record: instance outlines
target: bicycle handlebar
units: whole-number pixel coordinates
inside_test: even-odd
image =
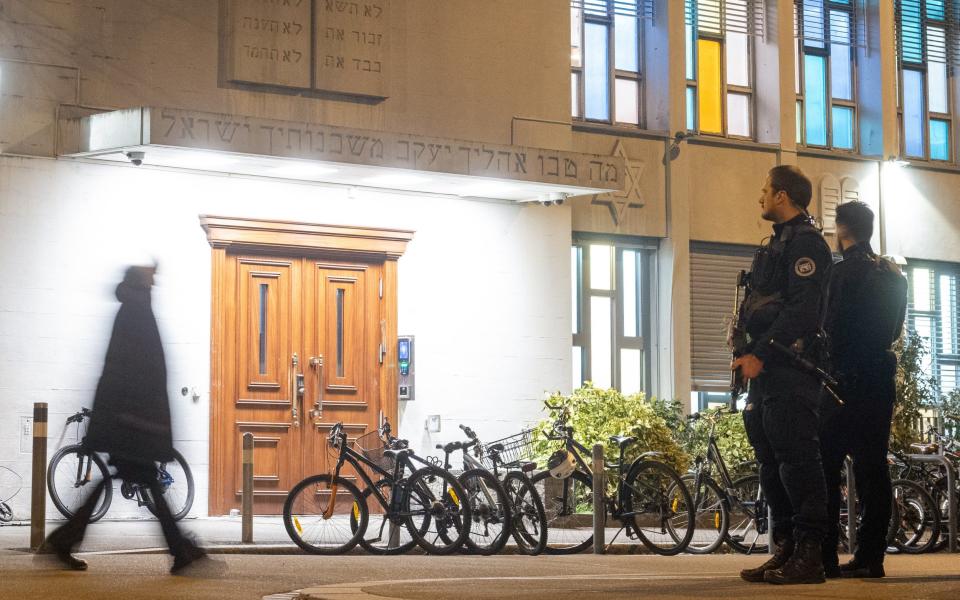
[[[66,419],[66,423],[68,424],[76,422],[76,423],[80,423],[84,418],[88,418],[92,415],[92,411],[84,406],[80,411],[71,416]]]
[[[460,424],[459,427],[464,433],[467,437],[473,440],[477,440],[477,436],[475,433],[470,427]]]

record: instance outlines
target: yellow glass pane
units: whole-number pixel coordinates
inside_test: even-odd
[[[698,39],[698,81],[699,121],[701,131],[711,133],[722,133],[722,93],[721,70],[721,45],[719,41],[704,39]]]

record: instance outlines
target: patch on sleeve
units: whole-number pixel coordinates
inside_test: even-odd
[[[802,257],[795,262],[794,269],[796,275],[800,277],[808,277],[813,275],[816,271],[816,263],[810,258],[806,257]]]

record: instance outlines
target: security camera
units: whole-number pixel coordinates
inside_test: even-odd
[[[145,152],[139,151],[133,151],[131,152],[125,152],[125,156],[129,159],[132,164],[136,166],[140,166],[142,164],[145,157]]]
[[[553,203],[553,201],[549,200],[544,200],[546,201],[541,201],[541,204],[548,207],[552,205]]]

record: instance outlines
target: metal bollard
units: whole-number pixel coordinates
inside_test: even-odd
[[[48,403],[38,402],[33,405],[33,452],[31,494],[31,522],[30,545],[31,550],[37,551],[43,543],[45,538],[46,483]]]
[[[242,543],[253,543],[253,461],[254,437],[251,432],[245,432],[242,437],[242,539]]]
[[[592,447],[592,478],[593,500],[593,550],[595,554],[605,554],[605,519],[606,515],[605,496],[605,486],[604,449],[603,445],[598,443]]]
[[[856,484],[852,460],[847,456],[845,462],[847,490],[847,504],[848,522],[847,527],[848,547],[850,554],[855,551],[857,544],[857,500]]]
[[[775,554],[775,551],[773,535],[773,525],[774,521],[772,509],[768,505],[767,512],[768,534],[767,532],[768,540],[768,554],[771,555]]]

